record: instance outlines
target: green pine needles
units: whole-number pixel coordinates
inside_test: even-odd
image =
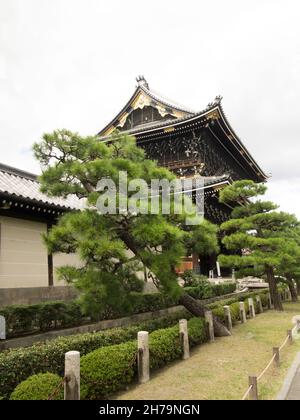
[[[293,285],[292,280],[297,273],[300,260],[299,235],[295,232],[299,231],[299,222],[295,216],[284,212],[277,211],[278,206],[268,201],[261,201],[257,197],[265,193],[267,186],[248,180],[235,182],[220,192],[220,201],[233,207],[231,219],[220,226],[223,236],[222,242],[231,255],[219,255],[219,261],[223,266],[234,267],[238,270],[236,274],[240,277],[247,275],[265,276],[269,284],[271,296],[276,310],[282,310],[282,306],[277,288],[279,276],[283,276],[284,280],[290,280],[289,286]]]

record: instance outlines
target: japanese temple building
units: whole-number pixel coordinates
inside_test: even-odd
[[[220,223],[228,217],[230,209],[218,202],[217,191],[225,185],[235,180],[242,179],[250,179],[256,182],[265,182],[267,177],[233,130],[224,113],[219,96],[202,111],[195,112],[183,106],[175,104],[150,89],[148,84],[144,77],[140,76],[137,80],[137,86],[132,96],[124,107],[114,119],[98,133],[101,139],[107,139],[115,129],[126,132],[135,136],[138,145],[144,149],[148,157],[157,161],[160,165],[168,168],[181,178],[202,176],[207,187],[205,205],[205,213],[207,218],[215,223]]]
[[[256,182],[265,182],[267,177],[233,130],[224,113],[219,96],[202,111],[196,112],[168,100],[150,89],[145,77],[138,77],[135,91],[125,106],[113,120],[98,133],[99,141],[108,141],[114,129],[134,135],[138,145],[145,149],[147,157],[157,161],[159,165],[169,168],[181,179],[202,177],[204,184],[205,217],[218,224],[227,219],[230,213],[230,208],[218,202],[218,191],[233,181],[240,179],[251,179]],[[48,255],[42,240],[42,236],[63,212],[81,209],[82,205],[76,197],[64,200],[60,198],[50,198],[39,191],[39,183],[35,175],[5,165],[0,163],[0,290],[0,307],[2,294],[5,289],[42,288],[59,285],[55,275],[55,267],[64,264],[78,263],[76,256],[58,255]],[[195,256],[185,258],[184,269],[191,268],[206,273],[215,266],[215,259]],[[19,303],[14,296],[13,301]]]
[[[233,181],[241,179],[250,179],[256,182],[265,182],[267,177],[232,128],[226,117],[221,104],[222,99],[219,95],[200,112],[195,112],[186,107],[173,103],[150,89],[149,85],[143,76],[138,76],[136,90],[127,103],[114,119],[97,134],[103,140],[107,140],[115,129],[135,136],[138,145],[144,149],[148,158],[156,160],[159,165],[170,168],[180,179],[202,177],[205,187],[204,211],[206,218],[214,223],[219,224],[228,218],[232,208],[218,202],[218,191]],[[184,269],[191,268],[197,269],[198,263],[198,256],[186,258]],[[205,273],[215,266],[214,262],[202,257],[201,270]]]
[[[57,278],[55,270],[59,266],[68,264],[75,265],[80,263],[76,255],[57,254],[49,256],[43,241],[42,235],[53,225],[62,214],[74,210],[79,210],[84,207],[77,197],[69,197],[65,199],[48,196],[40,192],[40,185],[36,175],[2,164],[0,164],[0,307],[9,304],[32,303],[44,300],[59,300],[74,296],[69,287],[65,287]]]

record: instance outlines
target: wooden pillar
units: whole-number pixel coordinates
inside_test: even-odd
[[[271,309],[272,307],[272,302],[270,293],[267,294],[268,309]]]
[[[53,260],[53,256],[52,254],[48,254],[48,286],[51,287],[54,285],[54,277]],[[47,232],[48,234],[51,229],[52,225],[53,224],[49,223],[47,225]]]
[[[212,312],[210,311],[206,311],[205,314],[205,318],[207,326],[208,332],[209,341],[212,342],[214,341],[214,332],[213,319]]]
[[[145,331],[141,331],[139,332],[138,333],[138,375],[139,383],[144,383],[149,381],[150,377],[150,370],[149,347],[149,333]]]
[[[80,400],[80,353],[77,351],[70,351],[65,354],[65,373],[64,396],[64,400]]]
[[[252,400],[258,400],[258,394],[257,377],[255,376],[249,376],[249,386],[253,386],[252,387],[249,393],[249,399]]]
[[[6,338],[6,321],[4,316],[0,315],[0,340],[5,340]]]
[[[240,314],[240,319],[241,323],[246,323],[247,321],[246,315],[245,306],[244,302],[239,302]]]
[[[261,300],[261,298],[258,294],[256,297],[256,300],[258,308],[258,313],[263,313],[263,308]]]
[[[254,318],[255,316],[255,310],[254,305],[253,298],[249,298],[248,301],[249,306],[249,310],[250,318]]]
[[[179,321],[179,328],[181,343],[182,348],[183,352],[182,358],[185,360],[189,358],[190,357],[189,346],[188,330],[187,321],[186,319],[183,319]]]
[[[292,344],[293,342],[292,330],[287,330],[287,335],[289,339],[288,340],[289,344]]]
[[[199,255],[194,253],[193,255],[192,253],[192,261],[193,267],[193,271],[198,274],[199,273],[200,273],[199,256]]]
[[[225,320],[225,324],[227,328],[231,333],[232,329],[232,321],[230,309],[230,306],[227,306],[227,305],[223,307],[224,311]]]
[[[278,347],[273,347],[273,357],[275,354],[275,357],[274,362],[277,367],[279,367],[280,363],[280,352]]]

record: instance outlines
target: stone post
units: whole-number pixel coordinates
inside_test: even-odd
[[[212,312],[210,311],[206,311],[205,314],[205,319],[207,324],[208,330],[209,341],[212,342],[214,341],[214,332],[213,319]]]
[[[287,330],[287,336],[290,338],[288,340],[289,344],[292,344],[293,342],[292,330]]]
[[[253,386],[252,387],[249,393],[249,400],[258,400],[258,392],[257,381],[257,377],[255,376],[249,376],[249,386]]]
[[[296,329],[297,333],[300,333],[300,319],[297,319],[296,322]]]
[[[244,302],[239,302],[240,315],[240,319],[241,323],[246,323],[247,321],[246,315],[245,306]]]
[[[224,311],[225,320],[225,324],[227,328],[231,333],[232,329],[232,321],[230,309],[230,306],[227,306],[227,305],[223,307]]]
[[[254,305],[253,298],[249,298],[248,301],[249,306],[249,310],[250,318],[254,318],[255,316],[255,310]]]
[[[0,315],[0,340],[6,340],[6,322],[5,317]]]
[[[179,328],[181,343],[182,348],[183,352],[183,356],[182,357],[184,361],[190,357],[189,346],[188,330],[187,321],[186,319],[181,319],[179,322]]]
[[[268,309],[271,309],[272,307],[272,302],[270,293],[268,293],[267,296],[268,305]]]
[[[280,352],[278,347],[273,347],[273,357],[275,354],[275,357],[274,362],[277,367],[279,367],[280,363]]]
[[[65,354],[65,374],[64,395],[64,400],[80,400],[80,353],[77,351],[70,351]]]
[[[258,294],[256,297],[256,300],[258,308],[258,313],[263,313],[263,308],[261,300],[261,298]]]
[[[139,332],[138,333],[138,375],[139,383],[144,383],[149,381],[150,377],[150,373],[149,350],[149,333],[145,331],[141,331]]]

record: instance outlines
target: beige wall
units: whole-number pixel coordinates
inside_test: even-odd
[[[65,254],[59,253],[53,255],[53,271],[54,271],[53,275],[54,285],[57,286],[64,286],[65,284],[63,281],[59,280],[56,271],[57,268],[61,266],[68,265],[73,266],[80,267],[80,261],[79,257],[75,254]]]
[[[45,223],[36,222],[20,219],[0,216],[0,288],[29,287],[37,287],[48,286],[48,260],[46,248],[42,240],[42,233],[46,233],[47,227]]]
[[[48,256],[46,248],[42,238],[42,233],[47,233],[47,227],[46,223],[30,221],[16,218],[0,216],[0,288],[48,287]],[[56,273],[56,268],[63,265],[71,265],[80,266],[79,258],[74,254],[70,255],[62,254],[55,254],[53,257],[53,278],[55,286],[65,286],[64,282],[58,280]]]

